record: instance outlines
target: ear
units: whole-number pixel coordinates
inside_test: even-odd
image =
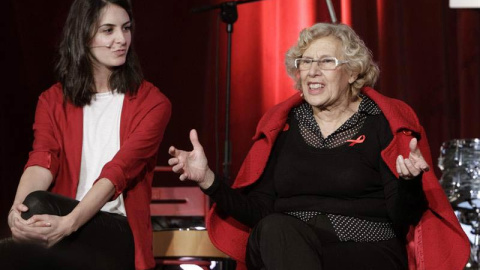
[[[350,74],[349,81],[348,79],[349,84],[351,84],[356,81],[358,77],[358,73],[353,72]]]

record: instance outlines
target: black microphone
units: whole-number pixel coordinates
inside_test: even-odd
[[[224,8],[226,6],[231,6],[248,3],[251,2],[264,1],[262,0],[245,0],[243,1],[232,1],[224,2],[219,4],[207,6],[203,6],[191,9],[191,13],[199,13],[211,10]]]

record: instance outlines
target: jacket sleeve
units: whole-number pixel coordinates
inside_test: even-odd
[[[278,154],[284,144],[286,132],[282,132],[276,140],[264,170],[261,176],[254,184],[242,189],[233,189],[228,186],[222,178],[216,176],[214,182],[211,187],[203,191],[208,195],[217,203],[217,207],[224,211],[243,224],[249,227],[253,227],[264,217],[274,212],[274,204],[277,196],[274,184],[274,175]]]
[[[382,179],[384,183],[385,197],[387,206],[388,214],[393,223],[396,232],[403,240],[408,232],[410,225],[415,225],[418,223],[428,206],[425,195],[422,189],[422,174],[413,179],[409,180],[397,179],[391,172],[382,159],[381,169]]]
[[[137,107],[141,112],[134,112],[135,115],[131,115],[128,117],[141,118],[132,122],[135,126],[125,137],[122,142],[119,150],[112,160],[105,164],[97,180],[104,178],[109,179],[115,187],[115,193],[111,200],[115,199],[122,193],[124,189],[135,184],[135,179],[143,179],[142,175],[153,169],[155,165],[156,155],[166,127],[171,115],[171,102],[156,89],[155,95],[150,95],[138,101]]]
[[[60,144],[57,138],[55,130],[56,130],[52,109],[54,106],[55,100],[51,100],[53,96],[43,92],[38,101],[35,114],[35,118],[33,126],[34,136],[33,149],[29,154],[29,158],[25,166],[25,169],[31,166],[40,166],[50,170],[54,180],[57,174],[59,166],[59,162]]]
[[[208,189],[203,191],[217,204],[217,206],[221,209],[243,224],[249,227],[254,227],[257,222],[264,217],[273,212],[273,210],[275,195],[273,184],[272,173],[271,163],[270,160],[264,174],[254,185],[246,189],[233,189],[227,185],[222,177],[215,176],[214,184]]]
[[[379,166],[383,184],[386,203],[388,214],[393,223],[396,232],[403,240],[408,231],[410,225],[416,225],[420,220],[428,205],[422,185],[423,172],[413,179],[407,180],[397,178],[392,172],[383,159],[380,159],[380,164]],[[392,142],[393,136],[385,118],[382,130],[380,132],[381,136],[380,141],[383,150],[385,148]],[[406,139],[407,147],[408,148],[409,139]],[[396,161],[388,161],[394,163]]]

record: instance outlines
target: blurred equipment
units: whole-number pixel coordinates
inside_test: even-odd
[[[452,8],[480,8],[480,0],[450,0],[449,3],[449,7]]]
[[[205,225],[205,217],[209,209],[210,204],[208,196],[203,193],[198,186],[175,186],[173,187],[152,187],[152,193],[150,209],[153,233],[153,252],[157,265],[155,270],[180,270],[191,269],[214,270],[230,270],[235,268],[235,262],[213,245],[210,240]],[[167,173],[173,174],[172,169],[166,166],[156,166],[155,173],[161,173],[163,177]]]
[[[470,259],[465,269],[480,269],[480,209],[478,208],[480,205],[480,139],[457,139],[449,141],[443,143],[440,150],[440,156],[438,160],[438,165],[442,172],[440,183],[447,195],[463,228],[470,240],[471,246],[471,254]]]

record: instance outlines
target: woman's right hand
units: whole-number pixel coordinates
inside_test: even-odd
[[[29,209],[24,204],[20,203],[13,205],[8,214],[7,220],[8,222],[9,227],[12,228],[14,227],[14,220],[20,218],[21,220],[21,216],[20,216],[22,212],[25,212]]]
[[[197,133],[195,129],[190,131],[190,140],[193,146],[193,150],[189,152],[184,150],[176,149],[173,145],[169,149],[169,154],[173,157],[168,160],[168,164],[172,167],[173,172],[181,174],[179,178],[182,181],[188,179],[196,182],[201,188],[206,189],[213,183],[214,178],[214,174],[208,166],[208,162],[202,146],[199,142]]]
[[[21,213],[28,211],[28,207],[21,203],[18,203],[13,205],[8,215],[8,224],[11,230],[13,239],[18,242],[28,242],[35,243],[44,244],[44,237],[41,231],[45,228],[50,227],[50,223],[40,222],[30,223],[21,217]]]

